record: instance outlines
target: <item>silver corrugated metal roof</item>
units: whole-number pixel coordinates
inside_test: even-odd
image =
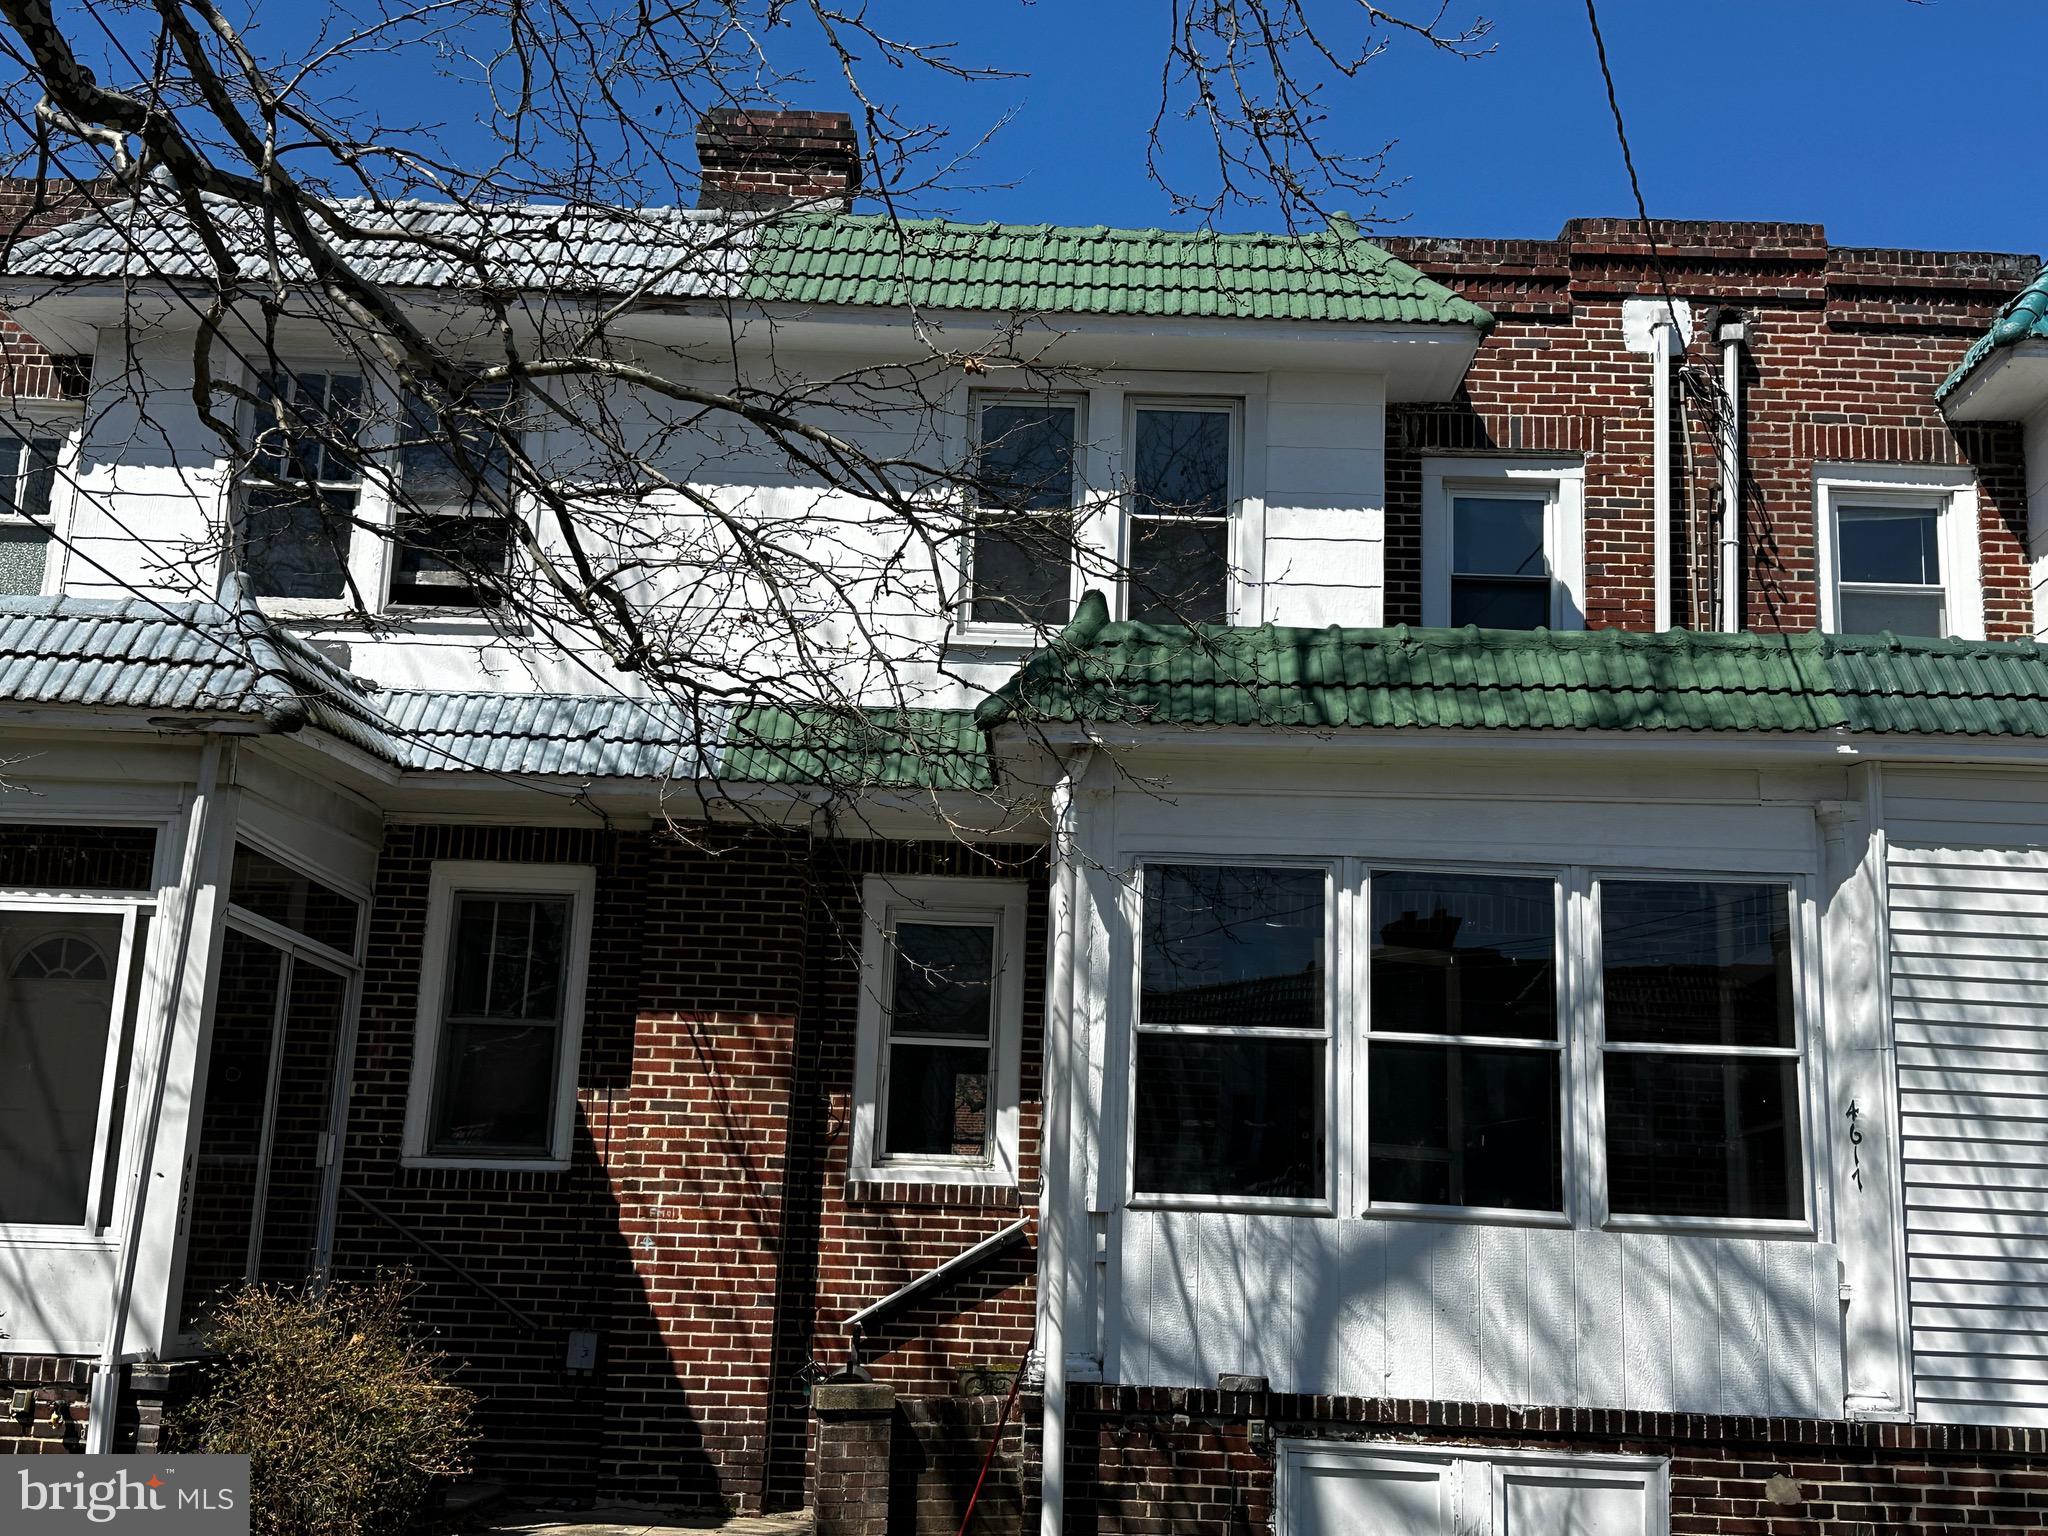
[[[720,212],[673,208],[583,208],[520,204],[467,207],[412,201],[377,205],[365,199],[339,199],[335,211],[366,229],[402,229],[411,239],[341,241],[342,252],[373,282],[397,287],[452,288],[488,286],[575,294],[644,291],[651,297],[737,297],[756,237],[752,225]],[[7,268],[14,275],[76,280],[148,277],[213,279],[213,270],[182,209],[154,189],[15,245]],[[246,281],[305,281],[309,274],[287,240],[250,209],[214,199],[216,224],[237,254]],[[485,271],[435,254],[421,239],[442,236],[485,255]]]
[[[318,728],[407,771],[462,771],[574,778],[691,778],[713,754],[712,731],[692,730],[686,712],[655,702],[624,697],[387,690],[353,676],[307,641],[270,623],[237,584],[219,602],[67,597],[0,599],[0,702],[175,713],[246,715],[282,731]]]

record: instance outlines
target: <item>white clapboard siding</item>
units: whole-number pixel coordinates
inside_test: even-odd
[[[1888,807],[1907,827],[1947,837],[1941,845],[1892,844],[1889,866],[1893,1007],[1898,1050],[1910,1314],[1918,1416],[1929,1422],[2048,1426],[2048,849],[2023,846],[2048,836],[2048,784],[2011,775],[1949,775],[1913,777],[1901,796],[1888,778]],[[1974,846],[2010,840],[2012,848]]]
[[[1220,1373],[1264,1375],[1275,1390],[1323,1394],[1826,1418],[1842,1412],[1842,1338],[1837,1251],[1830,1244],[1387,1220],[1335,1219],[1136,1210],[1121,1213],[1114,1379],[1143,1386],[1213,1386]]]

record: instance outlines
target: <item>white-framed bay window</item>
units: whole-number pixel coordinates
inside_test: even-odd
[[[432,869],[403,1157],[407,1165],[546,1169],[567,1167],[570,1157],[596,872],[587,866],[439,860]]]
[[[1902,635],[1983,639],[1985,633],[1978,524],[1979,504],[1974,475],[1968,469],[1935,466],[1822,463],[1815,467],[1816,566],[1822,628],[1830,633],[1871,634],[1887,631]]]
[[[1580,461],[1472,457],[1423,460],[1422,612],[1424,625],[1516,629],[1582,629],[1584,625],[1584,465]]]
[[[852,1173],[855,1180],[1015,1186],[1019,1178],[1020,1082],[1027,885],[1002,879],[876,875],[864,881],[861,986],[857,1017]]]
[[[1164,857],[1140,859],[1131,881],[1127,1195],[1133,1204],[1317,1211],[1538,1225],[1807,1236],[1815,1231],[1808,980],[1815,925],[1803,875],[1344,858],[1216,863]]]

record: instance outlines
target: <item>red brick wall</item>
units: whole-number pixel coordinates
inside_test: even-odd
[[[1664,284],[1695,311],[1689,361],[1719,377],[1719,350],[1705,328],[1712,311],[1728,304],[1752,318],[1755,338],[1747,378],[1747,608],[1750,627],[1773,630],[1816,627],[1812,469],[1816,459],[1973,466],[1979,478],[1987,634],[1999,639],[2031,636],[2021,446],[2016,426],[1949,427],[1932,394],[2005,300],[2039,271],[2034,257],[1832,248],[1817,225],[1659,222],[1655,227]],[[1557,240],[1380,239],[1391,252],[1492,310],[1497,318],[1454,405],[1392,409],[1388,450],[1387,623],[1421,621],[1420,459],[1440,453],[1583,454],[1586,466],[1587,624],[1645,630],[1653,626],[1651,358],[1624,349],[1620,321],[1623,298],[1664,291],[1640,223],[1621,220],[1571,220]],[[1709,553],[1717,473],[1710,420],[1692,409],[1693,459],[1675,471],[1673,505],[1682,509],[1689,474],[1700,559],[1689,559],[1683,534],[1674,538],[1675,623],[1712,627],[1689,600],[1689,579]]]
[[[1675,1536],[1871,1536],[1878,1531],[2015,1531],[2048,1527],[2048,1431],[1734,1418],[1709,1416],[1088,1386],[1071,1387],[1066,1530],[1128,1536],[1253,1536],[1273,1529],[1274,1438],[1294,1436],[1657,1455],[1671,1458],[1671,1529]],[[1765,1498],[1764,1480],[1781,1473],[1800,1483],[1800,1502],[1786,1507]]]
[[[1023,1075],[1026,1176],[1033,1184],[1044,910],[1042,856],[1027,848],[978,854],[955,844],[841,843],[757,830],[663,834],[517,828],[394,826],[388,830],[373,910],[343,1181],[537,1322],[532,1334],[473,1285],[344,1198],[336,1264],[345,1274],[404,1265],[418,1280],[417,1306],[482,1398],[486,1474],[541,1491],[740,1509],[802,1498],[807,1438],[801,1374],[811,1357],[842,1363],[844,1316],[1017,1217],[1017,1197],[967,1199],[930,1189],[847,1190],[845,1138],[857,1002],[860,880],[869,871],[1023,876],[1032,880]],[[599,874],[572,1168],[559,1174],[401,1169],[399,1159],[431,866],[439,858],[593,864]],[[1028,1249],[918,1309],[877,1342],[876,1373],[909,1394],[950,1393],[956,1365],[1022,1357],[1032,1328]],[[601,1333],[600,1367],[587,1376],[563,1369],[570,1329]]]
[[[119,197],[108,183],[38,182],[32,178],[0,178],[0,257],[11,250],[16,242],[86,215],[93,207]],[[0,315],[0,398],[83,398],[89,371],[86,359],[53,356],[4,315]]]

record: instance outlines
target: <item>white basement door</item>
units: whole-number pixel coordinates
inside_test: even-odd
[[[1282,1445],[1277,1536],[1577,1536],[1664,1536],[1668,1528],[1668,1463],[1656,1458],[1398,1446],[1299,1441]]]

